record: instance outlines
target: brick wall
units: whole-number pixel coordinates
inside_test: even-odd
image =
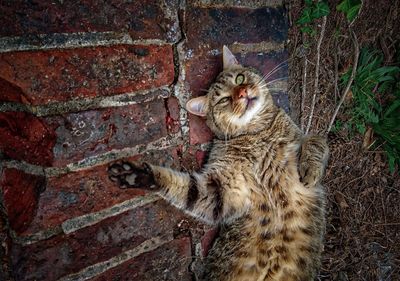
[[[196,257],[204,253],[215,231],[209,227],[195,222],[157,197],[142,190],[121,190],[108,180],[106,169],[108,164],[118,159],[143,160],[184,170],[198,169],[203,162],[212,136],[202,119],[188,114],[183,107],[188,98],[203,94],[222,67],[221,48],[227,44],[243,64],[253,66],[266,73],[288,57],[284,47],[287,30],[286,13],[282,1],[191,0],[93,1],[6,1],[0,1],[0,183],[1,216],[0,221],[1,280],[194,280],[190,266]],[[287,94],[277,90],[275,96],[278,103],[287,107]],[[287,76],[284,68],[268,79]],[[286,83],[278,83],[282,91]]]

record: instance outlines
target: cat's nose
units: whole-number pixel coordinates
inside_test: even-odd
[[[248,94],[247,95],[247,90],[244,86],[243,88],[240,88],[238,92],[238,98],[246,98]]]

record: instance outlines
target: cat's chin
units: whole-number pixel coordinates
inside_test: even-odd
[[[247,103],[243,112],[240,116],[236,116],[232,119],[232,123],[237,126],[244,126],[248,124],[260,111],[261,110],[263,101],[258,97],[255,97],[251,98],[246,101]]]

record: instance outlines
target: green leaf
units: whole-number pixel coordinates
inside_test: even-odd
[[[346,16],[349,22],[353,21],[355,19],[359,12],[361,5],[362,4],[357,4],[359,5],[354,6],[348,10],[347,14]]]
[[[337,4],[336,8],[339,12],[340,11],[344,12],[345,11],[349,10],[349,1],[347,0],[342,1],[338,6]]]
[[[386,144],[384,146],[386,153],[386,154],[388,158],[389,170],[391,174],[393,174],[395,170],[396,166],[396,162],[399,162],[399,155],[396,155],[396,153],[391,146],[390,146]]]
[[[376,50],[370,50],[363,48],[360,53],[360,57],[355,76],[351,89],[353,93],[353,106],[350,110],[351,118],[345,125],[348,129],[349,136],[353,136],[355,131],[365,133],[367,125],[372,127],[377,140],[375,144],[383,147],[387,155],[387,159],[390,171],[393,173],[400,165],[400,84],[399,80],[400,70],[399,66],[384,66],[382,53]],[[351,73],[351,68],[340,77],[341,85],[343,87],[347,84]],[[341,8],[348,4],[353,7],[356,0],[347,0],[341,3]]]
[[[297,24],[302,25],[310,23],[313,21],[312,14],[312,8],[310,7],[306,7],[303,11],[303,12],[301,16],[297,21]]]
[[[320,17],[326,16],[329,14],[330,10],[328,4],[325,2],[318,2],[318,4],[317,2],[314,10],[313,10],[311,15],[313,19],[322,18]]]
[[[357,15],[358,15],[361,5],[361,0],[344,0],[338,5],[336,7],[337,10],[343,12],[346,16],[349,22],[350,21],[354,20]]]
[[[362,123],[359,123],[355,124],[357,129],[360,133],[361,134],[365,134],[366,130],[366,128],[364,124]]]
[[[305,4],[308,6],[312,5],[313,4],[313,0],[305,0]]]
[[[384,117],[388,117],[392,112],[399,108],[400,110],[400,99],[395,100],[385,111],[384,116]]]
[[[304,26],[300,28],[301,32],[306,33],[312,35],[314,35],[316,32],[312,27],[308,26]]]

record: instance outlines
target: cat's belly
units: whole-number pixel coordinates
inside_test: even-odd
[[[222,227],[220,235],[210,252],[206,266],[206,280],[225,281],[255,281],[262,280],[266,281],[281,280],[313,280],[319,265],[319,259],[322,246],[323,227],[324,223],[322,210],[317,199],[319,196],[310,196],[310,190],[305,190],[306,194],[300,194],[304,187],[296,189],[296,200],[291,199],[291,194],[287,193],[291,208],[279,211],[279,223],[262,219],[268,212],[258,209],[226,226]],[[297,212],[292,212],[294,207]],[[296,202],[302,203],[299,206]]]

